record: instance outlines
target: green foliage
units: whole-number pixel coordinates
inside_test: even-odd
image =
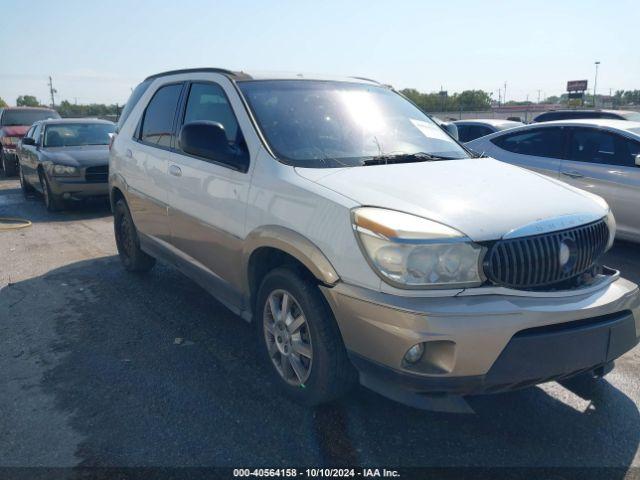
[[[90,104],[86,105],[80,104],[73,104],[64,99],[56,108],[56,109],[61,116],[65,118],[72,117],[101,117],[118,115],[120,107],[115,104],[110,105],[100,104]]]
[[[615,92],[613,98],[613,102],[615,106],[635,105],[640,105],[640,90],[629,90],[625,91],[623,90],[619,90]]]
[[[32,107],[36,107],[40,106],[40,104],[36,97],[31,95],[22,95],[17,98],[16,104],[17,106]]]
[[[488,110],[491,105],[491,97],[487,92],[480,90],[466,90],[460,93],[455,93],[450,96],[443,96],[436,92],[430,93],[422,93],[414,89],[404,89],[401,92],[418,106],[425,112],[454,111],[474,111]]]
[[[0,96],[0,108],[8,107],[8,105]]]

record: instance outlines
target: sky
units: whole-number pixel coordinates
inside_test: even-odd
[[[425,92],[481,89],[492,93],[495,99],[506,81],[507,100],[533,100],[564,92],[567,80],[587,79],[592,92],[596,60],[601,62],[598,77],[598,94],[621,89],[640,89],[640,0],[624,0],[450,1],[410,0],[271,1],[143,0],[1,0],[0,37],[2,60],[0,64],[0,96],[13,106],[18,95],[29,94],[49,104],[48,77],[52,76],[58,102],[65,99],[77,103],[124,103],[133,87],[148,75],[172,69],[207,66],[247,71],[281,71],[369,77],[401,89],[409,87]]]

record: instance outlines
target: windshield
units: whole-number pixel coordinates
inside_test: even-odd
[[[27,109],[23,110],[5,110],[2,115],[1,126],[29,126],[38,121],[48,119],[55,119],[60,118],[59,114],[52,110],[36,110]]]
[[[238,84],[272,150],[282,160],[300,167],[333,167],[361,165],[373,157],[405,156],[414,154],[451,159],[456,158],[469,158],[468,153],[427,116],[407,100],[388,88],[357,83],[301,80],[276,80],[272,81],[243,81]]]
[[[79,123],[77,124],[69,123],[67,124],[53,124],[46,127],[44,138],[44,147],[61,147],[91,145],[109,145],[110,135],[114,132],[115,124],[89,123]]]

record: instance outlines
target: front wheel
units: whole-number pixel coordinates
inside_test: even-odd
[[[16,166],[14,162],[10,162],[3,151],[0,151],[0,166],[4,176],[8,178],[16,175]]]
[[[56,212],[62,210],[64,207],[64,202],[62,198],[52,192],[48,178],[44,172],[40,171],[39,176],[44,202],[46,207],[49,212]]]
[[[20,184],[22,192],[25,197],[26,198],[31,195],[35,192],[35,189],[28,183],[24,177],[23,173],[22,168],[19,168],[19,176]]]
[[[356,377],[355,371],[349,360],[332,312],[315,283],[294,268],[278,268],[267,274],[262,283],[258,293],[255,319],[263,356],[269,363],[276,382],[286,395],[298,402],[310,406],[322,404],[340,397],[354,384]]]
[[[120,199],[116,203],[114,211],[114,230],[117,248],[121,262],[126,270],[130,272],[145,272],[150,270],[155,264],[155,259],[144,252],[140,247],[139,240],[135,226],[128,207],[124,199]]]

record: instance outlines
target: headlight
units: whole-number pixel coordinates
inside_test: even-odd
[[[2,144],[6,146],[15,146],[17,143],[19,139],[18,137],[1,137]]]
[[[609,209],[607,216],[605,217],[605,221],[607,225],[609,232],[609,237],[607,245],[605,251],[609,250],[612,246],[614,242],[616,231],[616,221],[612,211]]]
[[[54,165],[53,168],[53,174],[57,176],[78,176],[80,172],[79,171],[76,167],[63,165]]]
[[[374,270],[388,283],[403,288],[471,287],[480,285],[483,281],[481,263],[484,248],[473,243],[461,232],[439,223],[402,212],[370,207],[364,207],[353,210],[353,224],[360,244]]]

